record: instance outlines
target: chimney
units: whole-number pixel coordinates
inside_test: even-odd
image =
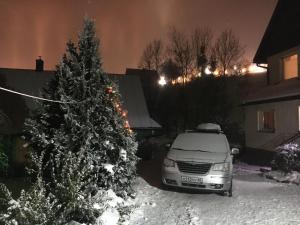
[[[44,71],[44,62],[41,58],[41,57],[40,55],[38,59],[36,59],[36,70],[37,72],[41,72]]]

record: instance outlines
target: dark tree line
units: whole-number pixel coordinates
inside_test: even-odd
[[[160,96],[157,98],[158,106],[153,113],[153,117],[164,127],[165,132],[172,135],[182,131],[185,129],[194,129],[198,124],[210,122],[220,124],[222,128],[229,137],[230,141],[243,144],[243,116],[241,104],[241,95],[242,89],[240,88],[244,78],[240,76],[225,76],[215,77],[211,76],[195,80],[193,82],[187,83],[185,87],[181,85],[167,86],[160,90]]]
[[[155,108],[151,104],[149,108],[152,117],[162,124],[167,133],[177,133],[186,129],[194,129],[199,123],[206,122],[219,123],[233,142],[243,142],[242,122],[243,118],[242,110],[240,106],[241,101],[240,96],[240,84],[242,81],[242,76],[235,76],[241,74],[241,68],[245,67],[246,63],[243,58],[244,48],[231,29],[223,30],[215,39],[212,30],[207,27],[202,28],[198,28],[189,34],[180,31],[173,27],[169,31],[168,38],[166,43],[156,40],[148,44],[144,50],[140,62],[139,67],[145,69],[156,70],[160,75],[164,75],[170,80],[174,80],[180,76],[183,80],[182,84],[172,85],[168,85],[156,92],[152,98],[156,99]],[[206,76],[217,71],[220,76]],[[191,77],[195,78],[191,82],[187,82]]]

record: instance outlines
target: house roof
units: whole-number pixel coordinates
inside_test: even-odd
[[[126,75],[137,75],[143,77],[151,77],[156,79],[158,78],[158,74],[156,70],[139,69],[133,68],[127,68],[126,71]]]
[[[278,101],[283,101],[295,99],[300,99],[300,80],[297,78],[292,78],[294,79],[285,80],[277,84],[273,85],[268,85],[263,87],[248,94],[248,96],[244,98],[243,105],[249,105],[267,103]]]
[[[261,89],[266,87],[268,83],[267,82],[267,74],[265,73],[258,73],[256,74],[245,74],[245,75],[241,77],[241,81],[239,85],[240,87],[240,95],[243,100],[248,99],[248,97],[254,93],[255,93]]]
[[[18,133],[23,127],[25,118],[28,116],[30,109],[34,109],[36,106],[35,100],[29,98],[25,98],[16,94],[10,93],[0,90],[0,98],[1,122],[0,133]],[[39,96],[41,95],[41,90],[44,86],[51,78],[53,76],[53,72],[49,71],[39,72],[34,71],[36,70],[12,69],[4,68],[0,68],[0,86],[5,88],[23,92],[30,95]]]
[[[278,53],[282,51],[287,50],[296,46],[300,45],[300,0],[278,0],[278,2],[270,21],[268,25],[258,49],[255,56],[253,60],[256,63],[267,63],[267,57]]]
[[[110,76],[119,84],[119,88],[123,103],[123,108],[128,111],[128,119],[131,127],[136,129],[155,128],[160,128],[160,125],[150,118],[147,108],[139,78],[138,76],[112,75]],[[17,133],[21,131],[26,117],[28,116],[29,111],[35,109],[37,106],[34,99],[28,98],[10,93],[0,90],[0,133]],[[34,70],[24,69],[14,69],[0,68],[0,86],[27,94],[37,96],[41,96],[42,90],[54,75],[54,71],[46,71],[38,72]]]
[[[124,76],[113,76],[113,80],[119,85],[119,90],[122,96],[123,107],[128,110],[128,119],[131,127],[138,129],[139,128],[160,128],[161,126],[151,118],[150,118],[145,99],[144,95],[139,76],[134,75],[132,76],[122,75]]]

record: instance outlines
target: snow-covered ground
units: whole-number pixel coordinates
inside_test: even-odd
[[[137,197],[136,199],[137,207],[132,214],[130,219],[129,224],[140,225],[203,225],[209,224],[218,225],[224,225],[228,224],[233,225],[237,224],[266,225],[270,224],[275,225],[300,224],[300,187],[294,184],[284,184],[269,180],[259,175],[259,167],[250,166],[239,163],[235,165],[234,186],[233,197],[231,198],[212,193],[205,193],[177,190],[162,190],[156,182],[152,182],[148,175],[138,178],[137,183]]]

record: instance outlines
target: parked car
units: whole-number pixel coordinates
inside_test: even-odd
[[[186,132],[178,135],[170,147],[170,149],[165,158],[162,167],[162,181],[164,185],[193,189],[208,190],[221,193],[225,195],[232,196],[233,167],[232,162],[233,155],[238,154],[239,150],[236,148],[230,149],[227,138],[223,133],[220,126],[216,124],[200,124],[197,128],[197,130]]]

